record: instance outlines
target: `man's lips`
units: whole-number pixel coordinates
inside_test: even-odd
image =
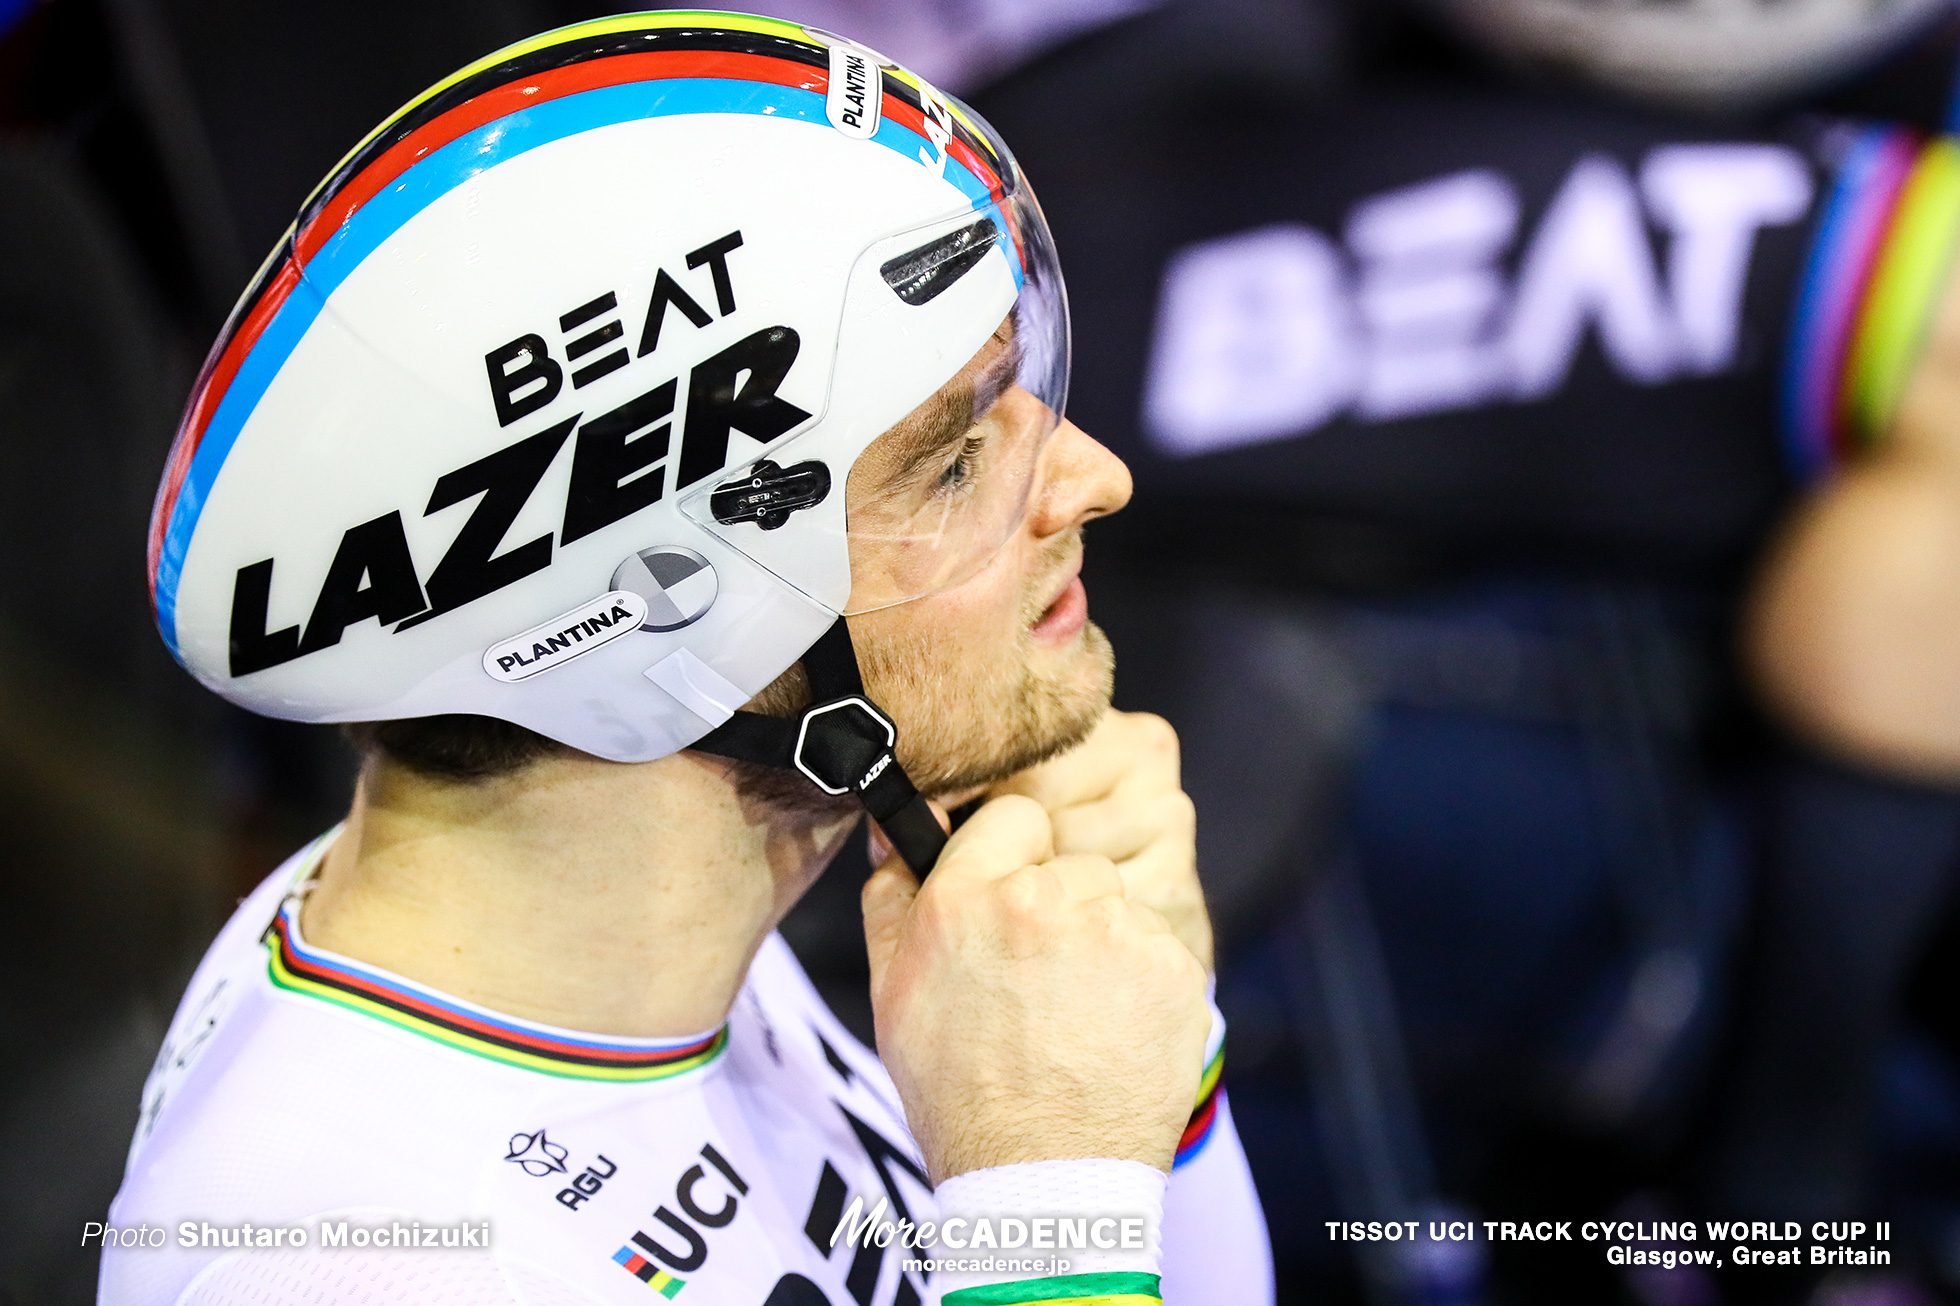
[[[1062,643],[1072,638],[1086,625],[1087,613],[1086,591],[1080,578],[1078,562],[1059,592],[1032,627],[1032,634],[1041,642]]]

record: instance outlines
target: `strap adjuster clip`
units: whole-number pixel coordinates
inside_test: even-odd
[[[884,768],[880,761],[888,765],[896,739],[895,724],[882,712],[863,697],[851,696],[816,705],[803,713],[791,757],[794,767],[826,794],[838,796],[863,790]],[[856,759],[844,754],[861,752],[856,749],[841,750],[825,739],[835,732],[853,736],[876,751],[870,772],[860,778],[854,776]],[[812,740],[812,725],[818,718],[841,713],[835,720],[823,722]],[[830,756],[806,757],[806,750],[815,743],[817,753]],[[839,773],[838,766],[849,767],[849,772]]]

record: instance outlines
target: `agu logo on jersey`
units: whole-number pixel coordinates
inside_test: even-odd
[[[570,1174],[567,1162],[569,1149],[548,1139],[545,1129],[541,1129],[532,1134],[519,1132],[511,1137],[505,1161],[516,1164],[532,1177],[541,1178]],[[580,1204],[599,1192],[605,1181],[618,1174],[619,1166],[601,1153],[596,1155],[597,1162],[607,1167],[602,1171],[590,1164],[579,1174],[571,1178],[570,1185],[556,1193],[556,1200],[575,1212]]]
[[[543,1128],[533,1134],[517,1133],[511,1138],[505,1161],[519,1165],[528,1175],[544,1178],[552,1173],[567,1173],[566,1158],[569,1152],[566,1148],[549,1140]]]

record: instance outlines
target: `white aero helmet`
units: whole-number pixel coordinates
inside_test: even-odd
[[[486,57],[433,87],[372,132],[319,187],[234,311],[195,387],[155,503],[148,554],[157,625],[178,660],[206,686],[255,713],[315,723],[470,713],[504,719],[608,760],[647,761],[692,745],[798,768],[831,793],[856,792],[882,820],[905,806],[938,833],[890,757],[892,723],[864,699],[841,615],[892,605],[962,582],[987,563],[1018,526],[1066,395],[1069,342],[1065,296],[1046,225],[1009,152],[979,117],[869,50],[813,28],[731,13],[660,12],[614,17],[554,31]],[[846,489],[861,453],[991,347],[994,362],[954,440],[879,456],[878,484]],[[799,722],[753,717],[737,709],[807,653],[820,704]]]
[[[1598,84],[1653,101],[1702,109],[1743,109],[1811,89],[1852,72],[1881,55],[1937,14],[1952,8],[1953,0],[1440,0],[1460,26],[1497,51],[1523,61],[1569,69]]]

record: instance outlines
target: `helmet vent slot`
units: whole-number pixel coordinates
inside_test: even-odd
[[[990,217],[986,217],[884,263],[880,270],[888,285],[907,305],[920,306],[937,297],[980,262],[1002,237],[1000,226]]]

